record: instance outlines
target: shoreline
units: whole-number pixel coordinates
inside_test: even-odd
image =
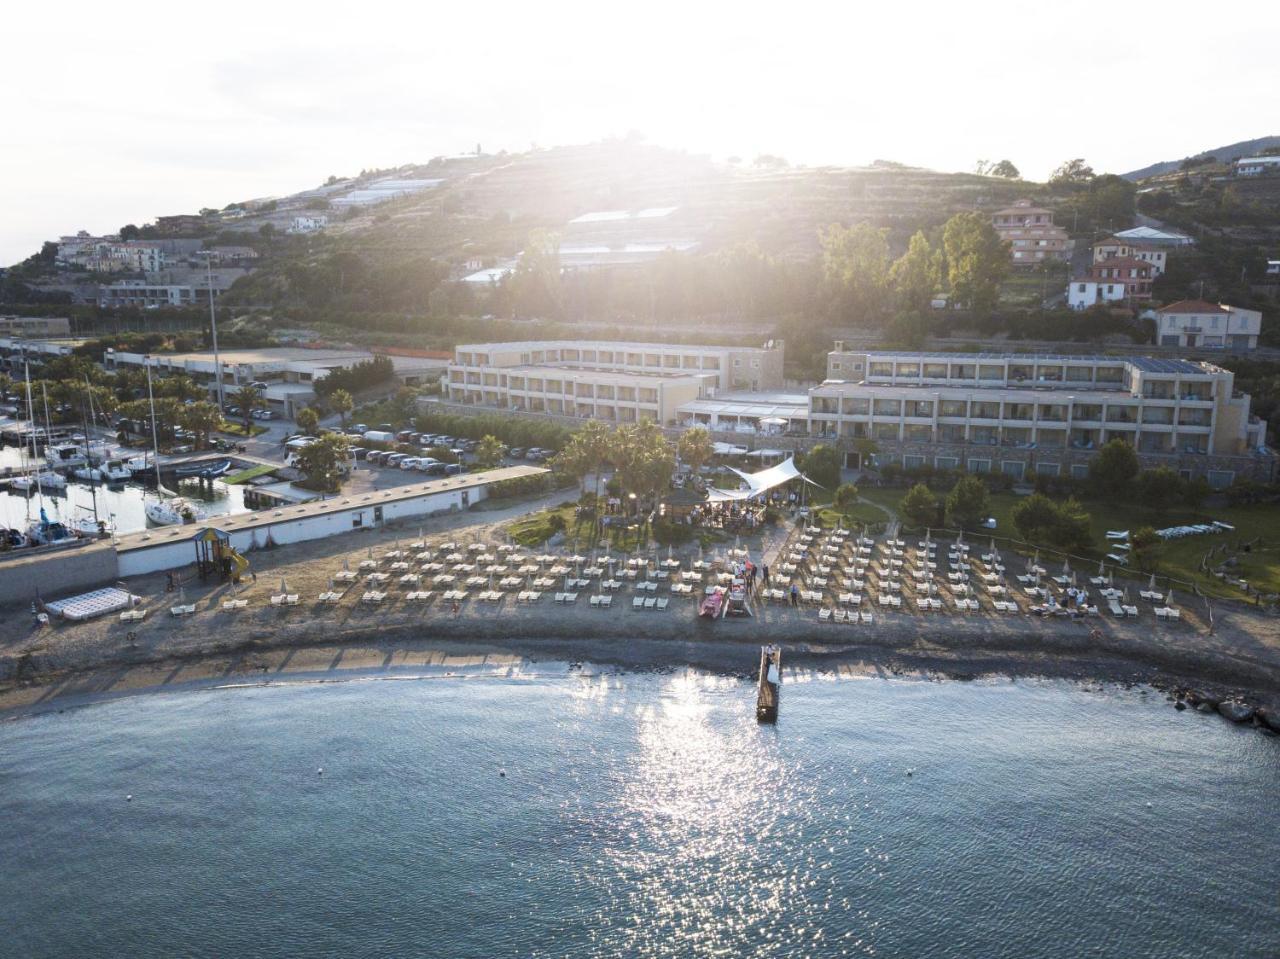
[[[126,625],[113,616],[35,629],[28,609],[11,605],[0,618],[0,717],[67,695],[180,684],[188,679],[259,676],[265,671],[341,671],[353,663],[385,669],[442,659],[586,662],[629,670],[697,669],[717,674],[755,677],[760,644],[784,644],[788,667],[829,673],[857,669],[963,680],[985,676],[1042,677],[1080,682],[1139,683],[1220,703],[1235,696],[1280,718],[1280,619],[1240,604],[1215,603],[1212,630],[1198,601],[1183,603],[1180,622],[1156,621],[1148,608],[1137,618],[1050,619],[1032,616],[1022,595],[1017,613],[895,611],[873,606],[874,623],[853,625],[820,621],[815,608],[751,600],[752,616],[711,621],[696,617],[696,598],[672,596],[666,610],[634,610],[630,589],[620,591],[609,609],[591,607],[583,596],[573,605],[554,603],[547,592],[538,603],[517,603],[511,591],[496,604],[467,600],[455,613],[442,601],[408,603],[394,586],[382,604],[360,602],[365,585],[351,584],[335,604],[321,604],[314,598],[333,587],[335,572],[382,554],[420,539],[433,549],[450,537],[477,549],[501,550],[508,538],[504,524],[553,498],[511,506],[496,516],[449,514],[405,527],[384,527],[249,553],[255,576],[237,587],[187,576],[178,593],[170,592],[166,574],[135,577],[123,585],[142,598],[146,620]],[[774,562],[788,543],[789,528],[765,526],[739,539],[752,556]],[[271,606],[270,596],[278,592],[298,593],[304,602],[292,607]],[[191,604],[193,615],[170,616],[174,603]],[[229,599],[244,600],[244,608],[230,613],[221,604]],[[689,547],[679,551],[682,563],[695,556]]]
[[[298,636],[294,630],[160,655],[138,652],[62,673],[39,673],[0,688],[0,721],[19,719],[144,693],[377,679],[460,678],[480,667],[482,676],[537,677],[526,668],[542,663],[593,667],[592,673],[668,673],[684,669],[754,681],[758,641],[755,636],[637,636],[637,629],[599,630],[589,637],[571,624],[546,636],[477,636],[472,624],[454,622],[455,629],[436,629],[429,638],[409,625]],[[930,681],[971,681],[991,678],[1060,680],[1084,685],[1148,686],[1192,707],[1206,701],[1214,712],[1220,703],[1242,698],[1260,711],[1256,725],[1273,732],[1280,723],[1280,690],[1233,681],[1234,670],[1217,677],[1171,669],[1169,665],[1096,648],[1086,633],[1046,649],[1046,634],[1027,631],[1020,636],[1002,636],[999,644],[968,642],[901,643],[892,636],[861,636],[862,642],[822,642],[822,638],[776,637],[787,647],[787,669],[840,678],[911,678]]]

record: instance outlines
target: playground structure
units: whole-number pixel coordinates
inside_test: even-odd
[[[200,578],[205,579],[211,575],[217,575],[222,582],[239,583],[249,568],[249,561],[232,546],[229,534],[213,527],[206,527],[193,537],[196,553],[196,562]]]

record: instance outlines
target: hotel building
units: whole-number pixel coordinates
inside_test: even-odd
[[[1011,262],[1015,266],[1034,266],[1046,260],[1069,258],[1074,245],[1065,229],[1053,223],[1053,214],[1050,210],[1033,206],[1029,200],[1019,200],[1011,207],[996,211],[992,216],[992,224],[1002,240],[1009,242]]]
[[[720,347],[628,342],[542,341],[459,345],[446,375],[445,394],[451,402],[518,411],[597,419],[624,424],[648,418],[666,426],[676,422],[678,408],[691,401],[715,396],[718,391],[778,389],[783,383],[783,341],[774,340],[759,348]]]
[[[1175,359],[1068,356],[844,351],[840,342],[828,357],[828,380],[809,392],[809,434],[835,440],[850,467],[862,465],[853,449],[862,438],[876,443],[875,463],[1003,473],[1022,480],[1036,475],[1084,477],[1091,457],[1107,442],[1118,437],[1135,448],[1145,467],[1168,465],[1187,477],[1202,476],[1214,487],[1228,486],[1237,476],[1271,480],[1275,459],[1265,448],[1265,423],[1250,415],[1250,398],[1233,390],[1233,374],[1210,363]]]

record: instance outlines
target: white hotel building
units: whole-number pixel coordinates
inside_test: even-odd
[[[451,402],[515,411],[597,419],[618,424],[650,419],[667,426],[675,423],[681,405],[728,390],[766,390],[781,387],[784,343],[777,339],[757,348],[600,341],[541,341],[458,345],[446,375],[445,394]]]
[[[1265,448],[1265,423],[1250,415],[1250,398],[1233,390],[1233,374],[1210,363],[1176,359],[947,353],[880,353],[844,351],[840,342],[828,358],[828,381],[809,391],[809,434],[836,440],[851,467],[859,465],[858,440],[874,441],[876,463],[1005,473],[1019,480],[1033,475],[1084,476],[1092,455],[1110,440],[1120,438],[1136,449],[1145,466],[1169,465],[1188,477],[1203,476],[1214,486],[1226,486],[1238,475],[1270,480],[1275,459]]]

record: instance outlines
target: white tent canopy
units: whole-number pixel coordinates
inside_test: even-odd
[[[750,474],[731,468],[747,484],[747,489],[725,490],[714,488],[709,489],[708,501],[713,503],[717,502],[746,500],[763,494],[776,487],[798,478],[812,485],[818,485],[803,475],[795,464],[793,456],[772,467]]]

